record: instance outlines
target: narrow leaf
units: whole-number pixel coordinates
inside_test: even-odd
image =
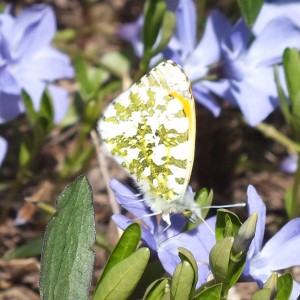
[[[204,300],[208,299],[213,300],[217,300],[221,299],[222,285],[223,284],[218,284],[207,288],[199,293],[194,297],[194,300]]]
[[[127,299],[130,295],[136,286],[142,275],[147,265],[150,255],[150,250],[147,248],[141,248],[129,256],[112,267],[107,273],[103,280],[100,282],[94,295],[94,300],[102,300]]]
[[[60,299],[88,299],[89,289],[91,282],[94,259],[94,253],[89,249],[95,243],[95,225],[93,208],[92,203],[92,192],[86,177],[79,177],[65,189],[59,197],[57,203],[57,211],[50,221],[46,230],[45,235],[42,253],[40,284],[41,300]]]
[[[162,299],[163,296],[167,293],[168,293],[169,288],[168,290],[169,279],[159,279],[152,283],[147,289],[143,298],[143,300],[153,300]]]
[[[105,277],[108,272],[118,263],[120,262],[134,253],[137,247],[141,237],[141,230],[140,226],[136,223],[134,223],[129,226],[126,229],[122,235],[118,243],[113,251],[110,256],[109,260],[108,260],[100,278],[97,284],[97,286],[95,292],[96,293],[100,283]]]
[[[239,0],[237,1],[240,8],[242,14],[246,22],[247,26],[251,29],[258,15],[263,4],[264,0]]]
[[[8,260],[16,258],[27,258],[36,256],[41,254],[42,245],[43,241],[43,237],[37,237],[27,242],[23,245],[19,247],[2,257],[3,260]]]
[[[279,300],[286,300],[290,299],[290,296],[292,292],[293,286],[293,279],[291,274],[290,273],[286,273],[278,278],[277,291],[276,299]]]

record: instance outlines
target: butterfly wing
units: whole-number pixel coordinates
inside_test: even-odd
[[[126,169],[142,191],[150,198],[171,201],[181,199],[186,191],[190,178],[194,157],[195,135],[195,114],[194,101],[189,80],[181,68],[173,62],[167,60],[154,68],[130,88],[119,96],[108,106],[98,124],[98,129],[103,142],[119,164]]]

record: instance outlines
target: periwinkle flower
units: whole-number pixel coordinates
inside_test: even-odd
[[[193,93],[196,100],[211,111],[217,117],[220,113],[220,106],[216,101],[207,88],[202,83],[210,69],[211,65],[219,61],[221,53],[221,49],[220,45],[221,41],[227,37],[230,32],[230,23],[223,14],[216,10],[212,11],[208,16],[204,33],[202,39],[197,44],[197,20],[196,7],[193,0],[179,0],[170,8],[172,1],[167,1],[168,7],[174,11],[176,18],[176,26],[174,35],[165,49],[158,55],[152,59],[151,64],[155,64],[160,59],[170,59],[182,66],[192,83]],[[123,25],[119,31],[120,36],[132,43],[135,52],[138,57],[141,57],[143,53],[143,45],[141,41],[142,28],[144,19],[141,15],[136,22]]]
[[[294,173],[297,171],[298,159],[298,154],[294,154],[296,153],[286,156],[281,162],[280,165],[280,169],[284,172],[290,174]]]
[[[275,0],[271,1],[265,1],[261,9],[253,27],[253,32],[258,35],[263,29],[266,25],[268,23],[275,18],[281,17],[285,17],[289,19],[296,25],[300,28],[300,4],[299,0]]]
[[[178,254],[178,248],[183,247],[191,251],[195,258],[198,264],[198,279],[197,288],[205,282],[210,272],[208,263],[209,259],[209,253],[212,247],[215,243],[215,238],[208,226],[213,230],[215,226],[215,216],[206,220],[206,224],[201,224],[194,229],[185,232],[181,232],[188,220],[179,214],[171,216],[172,223],[169,227],[163,220],[158,225],[157,218],[153,213],[134,192],[116,180],[112,180],[110,185],[116,196],[119,203],[128,211],[137,218],[143,220],[142,233],[142,240],[143,244],[151,249],[153,254],[157,255],[164,268],[169,274],[173,274],[176,267],[180,261]],[[113,215],[113,220],[121,229],[125,229],[135,221],[123,215]]]
[[[255,236],[248,251],[246,265],[243,272],[243,275],[250,280],[254,280],[261,286],[268,279],[272,272],[285,269],[294,266],[300,265],[300,218],[297,218],[290,221],[280,230],[262,247],[265,228],[266,208],[260,197],[252,186],[249,186],[248,191],[248,199],[249,215],[254,212],[258,212],[258,218]],[[300,284],[294,281],[291,299],[297,299],[300,293]]]
[[[7,151],[7,141],[5,139],[0,136],[0,168],[1,166]]]
[[[68,94],[65,89],[51,84],[56,80],[66,78],[73,78],[74,72],[68,57],[49,44],[53,40],[56,30],[56,22],[54,13],[51,7],[46,5],[36,5],[25,9],[15,17],[10,14],[7,8],[6,12],[0,15],[0,123],[4,123],[15,118],[20,114],[24,112],[24,105],[21,98],[21,90],[24,89],[32,99],[35,110],[39,109],[42,95],[46,87],[48,87],[53,100],[55,117],[56,122],[60,121],[68,109]]]
[[[251,40],[251,34],[242,20],[239,20],[232,28],[230,38],[226,41],[222,41],[222,60],[219,65],[220,80],[213,82],[206,82],[205,85],[212,91],[219,96],[229,101],[233,104],[239,106],[248,123],[253,127],[265,119],[278,105],[277,89],[274,80],[274,73],[273,69],[274,65],[282,62],[282,56],[283,52],[286,47],[293,47],[300,48],[300,31],[289,19],[283,18],[276,18],[269,22],[258,36],[249,44]]]

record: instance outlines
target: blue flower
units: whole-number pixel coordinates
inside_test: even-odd
[[[277,18],[268,23],[259,35],[254,39],[250,45],[251,35],[244,22],[240,20],[233,26],[229,40],[222,42],[222,60],[219,65],[219,72],[221,79],[215,82],[206,82],[205,85],[212,91],[219,96],[229,101],[233,104],[239,106],[244,116],[250,125],[255,126],[266,118],[278,105],[277,89],[274,80],[273,68],[275,64],[281,63],[283,51],[287,47],[293,47],[300,48],[300,30],[290,20],[283,18]]]
[[[205,85],[207,75],[208,75],[213,64],[217,63],[221,57],[221,43],[229,35],[231,27],[229,22],[223,14],[214,9],[209,15],[206,21],[206,26],[202,38],[198,44],[196,39],[197,33],[197,20],[195,4],[192,0],[187,1],[181,1],[176,11],[177,23],[176,31],[173,39],[177,41],[178,47],[174,47],[175,42],[169,44],[167,48],[163,52],[164,58],[172,60],[182,66],[192,83],[193,94],[196,100],[211,111],[216,116],[220,115],[220,106]]]
[[[297,171],[298,159],[298,154],[294,153],[287,156],[281,161],[280,168],[283,172],[290,174],[294,173]]]
[[[20,114],[24,112],[24,105],[21,98],[21,90],[24,89],[30,96],[37,111],[40,107],[40,103],[42,95],[47,86],[53,99],[55,117],[55,122],[60,121],[68,109],[68,94],[66,90],[60,87],[51,84],[56,80],[64,78],[71,78],[75,75],[68,56],[62,53],[50,45],[56,31],[56,22],[54,12],[50,6],[42,5],[37,5],[23,10],[16,18],[8,13],[8,8],[5,13],[0,15],[0,123],[4,123],[15,118]]]
[[[257,18],[253,27],[253,32],[258,35],[268,23],[275,18],[281,17],[285,17],[290,19],[294,24],[300,27],[300,4],[299,0],[276,0],[270,1],[264,3]]]
[[[156,64],[161,58],[170,59],[182,66],[192,83],[193,93],[196,100],[210,110],[217,117],[220,113],[220,106],[203,83],[212,65],[219,61],[221,53],[221,41],[229,35],[231,27],[229,22],[223,14],[216,10],[212,11],[207,19],[205,30],[201,40],[197,45],[197,19],[196,8],[193,0],[181,0],[172,7],[176,17],[176,27],[174,35],[165,49],[159,55],[152,59],[151,64]],[[143,53],[143,45],[141,41],[142,28],[144,19],[141,15],[136,22],[123,25],[119,31],[120,36],[131,42],[138,57],[141,57]],[[171,1],[167,1],[168,5],[170,6]]]
[[[210,272],[208,263],[209,261],[209,253],[212,247],[215,243],[215,238],[208,226],[214,230],[215,224],[215,217],[206,220],[207,225],[202,223],[194,229],[186,232],[181,232],[188,220],[179,214],[171,216],[172,222],[169,227],[164,221],[158,224],[157,217],[134,192],[120,183],[116,180],[111,180],[110,185],[116,196],[119,203],[128,211],[137,218],[142,220],[142,239],[143,245],[149,247],[155,255],[157,255],[164,268],[169,274],[173,274],[176,267],[180,261],[178,254],[178,247],[184,247],[192,252],[198,264],[198,279],[197,288],[205,282]],[[135,221],[123,215],[113,215],[113,219],[120,228],[125,229]]]
[[[264,283],[273,272],[295,266],[300,265],[300,258],[299,254],[300,250],[300,218],[297,218],[290,221],[279,231],[262,247],[265,228],[266,212],[266,208],[260,197],[252,186],[249,186],[247,194],[248,194],[248,200],[249,216],[254,212],[258,212],[258,218],[255,236],[248,251],[246,265],[243,274],[246,278],[255,280],[260,286]],[[293,290],[291,299],[296,299],[300,293],[300,284],[294,281]]]
[[[1,166],[7,151],[7,143],[5,139],[3,139],[0,135],[0,168]]]

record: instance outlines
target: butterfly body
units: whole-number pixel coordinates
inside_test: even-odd
[[[162,213],[162,218],[170,224],[170,213],[181,213],[187,210],[192,212],[199,218],[200,210],[187,189],[190,178],[194,158],[195,136],[195,114],[194,101],[189,80],[181,68],[170,60],[160,64],[143,77],[128,90],[121,94],[108,106],[98,124],[98,130],[103,142],[117,162],[124,167],[134,180],[137,186],[144,194],[145,203],[156,213]]]

